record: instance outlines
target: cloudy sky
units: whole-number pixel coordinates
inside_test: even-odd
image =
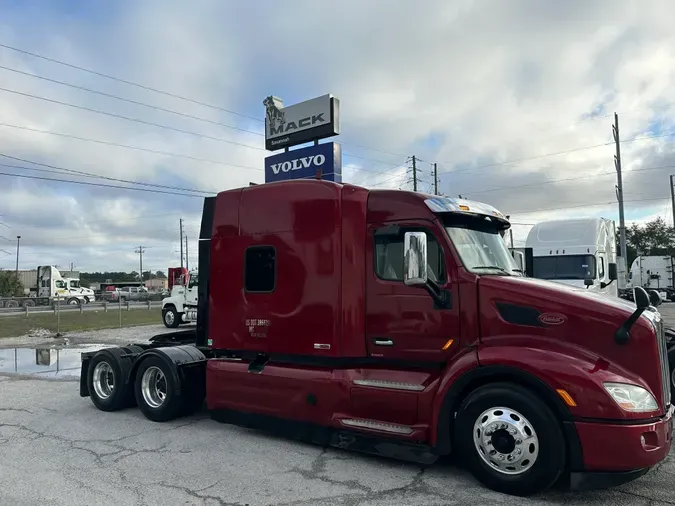
[[[420,189],[431,190],[432,163],[437,162],[442,193],[487,201],[513,217],[516,242],[524,240],[530,223],[553,217],[617,216],[611,123],[615,112],[619,113],[627,220],[643,221],[660,214],[672,223],[667,176],[675,172],[674,138],[675,82],[675,4],[667,0],[617,1],[465,0],[414,2],[401,0],[283,1],[191,0],[123,0],[115,2],[0,0],[0,268],[14,268],[17,235],[21,235],[20,269],[49,263],[84,271],[138,268],[137,246],[145,245],[144,267],[157,271],[179,263],[179,218],[184,218],[194,266],[203,194],[263,181],[263,97],[275,93],[288,105],[330,92],[341,99],[343,159],[346,181],[375,188],[411,188],[410,155],[419,158]],[[97,184],[63,183],[54,179]]]

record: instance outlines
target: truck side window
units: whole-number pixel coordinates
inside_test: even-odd
[[[403,251],[404,235],[405,231],[412,231],[413,229],[402,230],[400,234],[394,237],[390,236],[375,236],[375,271],[377,276],[383,280],[392,281],[403,281]],[[429,278],[438,283],[445,282],[445,268],[443,258],[442,250],[432,234],[425,230],[427,237],[428,273]]]
[[[271,292],[275,289],[276,273],[276,255],[275,248],[271,246],[252,246],[246,249],[245,256],[245,290],[248,292]]]

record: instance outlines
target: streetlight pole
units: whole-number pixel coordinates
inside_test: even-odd
[[[16,275],[18,278],[19,262],[19,256],[20,242],[21,236],[17,236],[17,242],[16,261]]]

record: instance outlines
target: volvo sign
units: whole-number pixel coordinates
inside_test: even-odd
[[[328,94],[290,106],[284,106],[280,98],[273,96],[267,97],[263,102],[266,108],[265,129],[265,149],[272,151],[337,135],[340,133],[339,109],[339,99]]]
[[[293,179],[302,179],[317,178],[337,182],[342,182],[341,145],[337,143],[331,142],[285,152],[265,158],[265,183]]]

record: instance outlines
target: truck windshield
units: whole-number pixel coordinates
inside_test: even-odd
[[[192,274],[189,279],[188,288],[192,288],[198,286],[198,275],[196,274]]]
[[[533,257],[533,271],[534,277],[542,279],[564,279],[568,280],[575,279],[579,280],[596,278],[596,263],[594,255],[553,255],[555,256]]]
[[[447,234],[454,245],[466,269],[472,272],[482,274],[509,275],[522,275],[515,261],[509,251],[498,229],[493,226],[482,226],[477,223],[475,228],[466,224],[454,224],[446,223]]]

